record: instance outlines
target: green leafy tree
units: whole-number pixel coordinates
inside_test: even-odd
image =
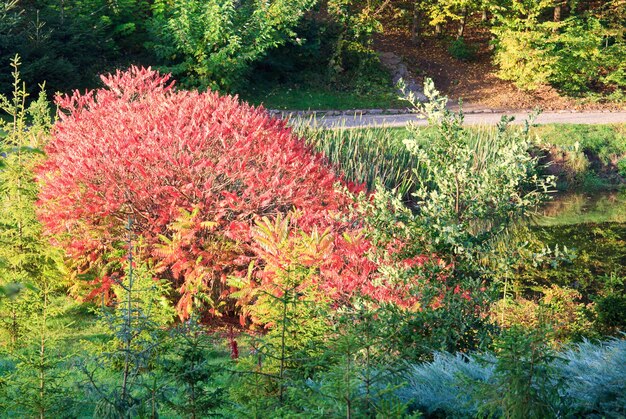
[[[22,69],[22,75],[30,87],[45,82],[48,92],[65,91],[77,88],[92,87],[98,83],[96,75],[111,67],[147,59],[151,54],[142,46],[147,39],[146,25],[150,12],[149,2],[142,0],[123,0],[112,2],[98,0],[26,1],[4,1],[0,9],[0,64],[5,65],[14,54],[20,54],[25,64]],[[4,74],[0,74],[0,92],[9,92],[11,80]]]
[[[283,0],[268,2],[249,0],[239,2],[232,0],[213,0],[209,1],[189,0],[159,0],[152,6],[153,14],[150,24],[152,33],[155,39],[150,43],[157,55],[166,65],[167,70],[182,78],[189,85],[229,90],[240,85],[247,75],[252,63],[256,62],[270,50],[296,37],[294,28],[306,11],[312,7],[316,0]]]
[[[422,104],[409,97],[417,112],[427,118],[434,130],[409,129],[411,136],[403,142],[418,163],[413,169],[416,184],[409,209],[390,193],[379,190],[375,199],[365,207],[368,221],[378,235],[388,235],[404,243],[401,254],[419,260],[419,255],[438,255],[440,263],[431,264],[419,263],[414,267],[394,271],[386,270],[384,275],[405,275],[413,271],[416,275],[408,275],[406,280],[413,282],[413,291],[419,298],[420,310],[409,312],[399,310],[396,314],[398,333],[389,340],[409,359],[428,359],[434,350],[455,351],[479,349],[489,342],[494,330],[486,316],[498,285],[506,282],[508,264],[498,265],[489,262],[493,257],[517,259],[516,249],[509,249],[510,255],[502,253],[497,240],[521,218],[533,210],[544,198],[553,181],[536,174],[537,159],[528,153],[532,145],[527,128],[513,130],[508,127],[509,119],[504,118],[497,128],[480,131],[464,129],[462,113],[452,113],[446,106],[447,100],[436,91],[431,81],[426,81],[425,92],[430,101]]]
[[[457,38],[463,37],[469,17],[478,10],[483,3],[481,0],[437,0],[430,3],[428,7],[429,24],[437,28],[449,22],[456,22],[458,25],[457,34]]]
[[[528,122],[523,130],[514,130],[507,128],[511,118],[504,117],[495,130],[474,131],[463,128],[463,113],[454,114],[446,108],[447,98],[441,96],[429,79],[425,85],[425,93],[430,101],[422,104],[409,97],[418,113],[426,117],[437,130],[432,134],[422,134],[418,127],[409,128],[412,136],[403,142],[416,157],[419,163],[415,170],[418,186],[414,195],[417,211],[414,221],[416,228],[428,237],[427,243],[433,251],[449,255],[452,261],[476,266],[482,257],[492,251],[493,238],[503,232],[521,217],[531,212],[546,198],[546,194],[553,186],[553,179],[539,176],[536,172],[538,159],[530,155],[531,141]]]
[[[555,34],[554,30],[560,24],[542,20],[542,14],[553,4],[552,0],[529,1],[517,0],[505,1],[502,6],[493,9],[496,23],[492,30],[496,39],[496,53],[494,59],[499,68],[498,74],[501,79],[514,81],[519,88],[531,90],[536,89],[538,86],[548,84],[553,73],[553,67],[557,59],[551,54],[551,47]]]
[[[626,74],[623,63],[626,59],[626,42],[623,36],[609,27],[600,19],[589,14],[581,16],[574,16],[563,21],[562,28],[555,42],[554,55],[556,59],[550,82],[564,91],[571,94],[579,94],[589,91],[596,84],[600,83],[607,87],[626,89]]]
[[[386,85],[388,82],[384,76],[385,72],[376,53],[372,47],[374,35],[383,31],[383,23],[384,12],[390,8],[390,2],[382,0],[327,0],[325,10],[336,28],[337,34],[334,40],[328,66],[329,77],[335,85],[349,85],[358,92],[368,92]]]
[[[574,1],[550,0],[527,1],[507,0],[495,3],[493,9],[495,24],[492,29],[496,39],[495,61],[499,68],[499,77],[513,81],[519,88],[533,90],[542,85],[553,85],[568,94],[582,94],[595,89],[613,91],[623,89],[626,84],[623,63],[626,56],[626,41],[624,37],[624,27],[626,8],[622,2],[610,1],[597,5]]]

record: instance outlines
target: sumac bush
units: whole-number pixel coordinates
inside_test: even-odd
[[[325,231],[333,237],[332,267],[316,277],[334,297],[362,291],[377,298],[398,296],[386,291],[384,281],[370,282],[377,270],[366,259],[366,249],[372,246],[358,238],[360,225],[348,216],[354,201],[352,194],[328,166],[321,155],[315,153],[280,120],[270,118],[266,112],[217,93],[175,90],[168,77],[148,69],[132,67],[129,71],[102,77],[105,88],[56,98],[61,113],[46,151],[48,158],[39,168],[40,194],[39,215],[58,244],[64,248],[80,276],[90,279],[88,289],[81,285],[83,294],[107,293],[123,270],[119,261],[128,220],[132,220],[133,232],[142,237],[145,251],[140,257],[153,263],[159,276],[172,282],[178,293],[178,312],[184,319],[194,307],[205,306],[215,314],[233,310],[229,277],[248,277],[252,286],[259,283],[263,262],[254,249],[251,229],[256,220],[295,211],[298,215],[292,219],[303,232]]]

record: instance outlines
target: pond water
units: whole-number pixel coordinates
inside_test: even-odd
[[[539,215],[536,220],[538,225],[547,226],[568,225],[594,223],[626,223],[626,189],[622,190],[606,192],[578,193],[574,193],[558,194],[539,211]]]
[[[555,284],[574,287],[582,291],[584,295],[594,294],[602,289],[609,276],[616,275],[626,279],[626,190],[619,191],[590,193],[570,193],[557,195],[539,211],[539,215],[534,220],[531,229],[542,242],[550,246],[566,247],[574,251],[575,257],[568,263],[561,264],[555,269],[548,269],[533,273],[535,281],[544,285]],[[623,287],[626,293],[626,280]]]

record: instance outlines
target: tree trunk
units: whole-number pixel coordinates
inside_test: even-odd
[[[420,15],[418,3],[419,2],[415,1],[413,10],[411,30],[411,37],[412,43],[416,45],[420,43],[420,32],[421,28],[420,21]]]
[[[463,17],[461,21],[457,36],[457,39],[463,37],[466,25],[469,12],[469,10],[466,6],[463,10]]]
[[[40,328],[40,346],[39,363],[38,367],[39,371],[39,418],[44,419],[46,415],[45,405],[46,393],[46,333],[47,313],[48,295],[46,289],[43,294],[43,299],[42,318]]]
[[[554,23],[555,22],[560,22],[562,17],[562,14],[563,2],[558,2],[554,9],[553,18]]]
[[[438,37],[442,35],[442,28],[441,24],[436,24],[435,29],[435,33]]]

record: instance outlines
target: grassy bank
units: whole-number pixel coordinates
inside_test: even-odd
[[[541,162],[545,165],[544,172],[558,176],[558,190],[587,190],[610,189],[622,186],[626,179],[626,124],[600,125],[549,124],[532,127],[530,132],[537,144],[537,152],[544,156]],[[361,128],[346,130],[322,130],[314,131],[304,128],[303,133],[314,147],[325,154],[331,163],[340,168],[348,180],[365,183],[371,189],[376,178],[380,178],[383,184],[390,188],[398,187],[401,191],[409,191],[413,182],[410,168],[415,166],[415,160],[406,150],[401,141],[411,135],[406,128]]]
[[[558,176],[559,181],[557,185],[559,190],[586,190],[611,189],[623,184],[626,179],[626,124],[598,125],[582,125],[554,124],[536,127],[532,130],[546,154],[544,161],[548,166],[545,171]]]

